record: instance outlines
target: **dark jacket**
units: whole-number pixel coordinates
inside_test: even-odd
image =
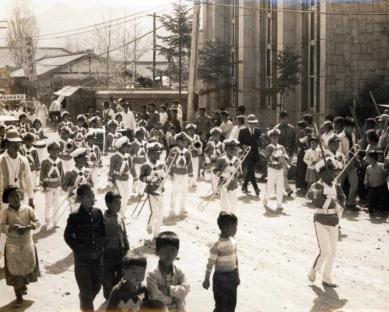
[[[240,130],[238,139],[241,145],[243,145],[251,147],[250,153],[249,154],[246,159],[249,160],[255,161],[259,160],[259,154],[258,149],[260,146],[261,142],[261,130],[258,128],[254,128],[254,133],[252,136],[248,127]]]
[[[82,208],[80,207],[77,212],[71,213],[67,221],[67,225],[64,234],[65,241],[73,251],[76,258],[89,259],[97,259],[102,257],[104,249],[104,243],[106,235],[103,215],[100,209],[92,208],[88,213]]]

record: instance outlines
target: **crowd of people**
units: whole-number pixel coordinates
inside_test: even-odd
[[[199,108],[197,118],[191,123],[185,123],[180,103],[157,106],[150,102],[142,113],[134,113],[125,100],[104,102],[104,108],[101,114],[91,109],[86,113],[73,117],[57,103],[52,103],[49,112],[44,104],[36,103],[34,110],[6,109],[17,113],[18,123],[14,125],[0,125],[0,189],[2,196],[0,227],[3,234],[6,283],[14,287],[16,299],[12,306],[21,307],[29,283],[37,281],[39,274],[37,251],[32,240],[32,232],[41,226],[34,209],[34,193],[43,192],[45,196],[45,227],[57,229],[63,212],[61,199],[64,195],[71,210],[64,233],[65,241],[74,253],[75,276],[80,293],[80,307],[82,311],[94,311],[94,299],[102,287],[107,311],[186,311],[185,300],[191,289],[183,271],[175,265],[181,241],[174,231],[160,231],[163,222],[178,218],[188,218],[187,201],[189,189],[196,193],[198,181],[210,181],[211,192],[202,203],[216,199],[220,200],[220,214],[217,220],[221,236],[211,247],[203,287],[209,289],[212,269],[215,311],[235,311],[238,287],[240,282],[236,242],[239,184],[242,192],[260,201],[260,189],[257,182],[266,182],[266,190],[261,202],[268,213],[282,215],[284,197],[306,196],[316,209],[314,221],[319,251],[308,277],[311,282],[315,281],[317,272],[324,266],[322,282],[325,287],[337,287],[331,278],[331,274],[339,231],[339,222],[344,208],[347,213],[366,207],[371,218],[387,218],[389,150],[389,113],[367,119],[364,125],[359,125],[350,117],[327,117],[318,127],[312,115],[304,115],[295,128],[290,122],[288,112],[280,112],[278,124],[261,129],[257,117],[252,114],[247,115],[242,105],[234,118],[227,110],[216,111],[210,117],[205,108]],[[144,255],[131,252],[127,236],[125,220],[128,216],[128,200],[133,195],[139,198],[134,211],[138,213],[148,204],[151,212],[146,228],[159,260],[157,267],[146,275],[147,261]],[[106,211],[94,207],[98,181],[101,177],[103,163],[108,163],[106,182],[109,189],[105,194]],[[50,117],[56,126],[53,138],[47,139],[46,119]],[[172,185],[170,195],[164,190],[168,180]],[[97,140],[98,129],[104,129],[102,141]],[[249,182],[255,192],[250,195]],[[168,214],[164,206],[169,203]]]

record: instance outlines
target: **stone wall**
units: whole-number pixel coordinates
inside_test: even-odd
[[[326,19],[326,35],[325,39],[326,43],[325,49],[326,57],[325,73],[326,113],[333,111],[336,105],[341,105],[345,100],[353,98],[354,91],[359,92],[366,83],[380,76],[389,78],[389,15],[345,14],[333,15],[335,14],[327,14]],[[369,0],[349,1],[336,2],[331,0],[326,5],[327,13],[338,12],[388,13],[389,13],[389,0],[377,0],[373,1]]]

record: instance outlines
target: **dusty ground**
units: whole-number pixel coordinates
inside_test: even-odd
[[[261,203],[250,196],[241,196],[238,210],[239,226],[236,238],[239,244],[239,253],[241,280],[238,296],[237,312],[276,311],[372,311],[389,311],[389,227],[387,222],[381,221],[371,222],[365,212],[345,216],[341,221],[343,237],[338,246],[338,252],[334,270],[334,279],[341,287],[334,289],[323,289],[320,282],[311,285],[306,276],[317,252],[316,240],[312,221],[313,211],[305,205],[305,199],[299,198],[286,202],[285,214],[276,217],[267,215]],[[187,300],[188,311],[197,312],[213,311],[212,291],[203,290],[201,286],[207,261],[209,246],[219,236],[216,221],[219,210],[218,201],[213,201],[204,212],[200,212],[197,208],[202,196],[209,193],[209,183],[201,182],[197,191],[189,195],[187,203],[189,217],[172,225],[163,226],[162,230],[172,230],[177,232],[181,240],[181,246],[177,263],[186,273],[192,288]],[[78,291],[73,272],[73,255],[63,239],[63,232],[67,217],[66,214],[61,221],[61,228],[55,231],[40,230],[35,236],[39,256],[42,276],[37,283],[30,285],[24,308],[17,311],[78,311]],[[131,219],[130,215],[136,203],[132,203],[128,210],[128,231],[131,248],[142,251],[148,256],[148,269],[154,269],[157,259],[152,249],[143,247],[145,238],[149,238],[144,229],[148,215],[146,209],[138,220]],[[0,311],[12,311],[8,304],[14,299],[13,289],[5,284],[3,273],[0,278]],[[36,193],[35,204],[40,219],[44,221],[44,195]],[[103,194],[98,194],[97,206],[104,209]],[[104,301],[101,292],[95,301],[96,307],[100,307]],[[105,171],[103,171],[99,187],[105,179]],[[260,185],[263,193],[265,185]]]

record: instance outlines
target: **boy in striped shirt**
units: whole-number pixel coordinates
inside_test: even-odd
[[[203,288],[208,289],[210,285],[210,277],[213,266],[215,266],[215,271],[213,277],[213,288],[215,303],[215,311],[231,312],[235,311],[237,296],[237,288],[240,283],[238,264],[236,241],[233,238],[237,231],[237,217],[233,214],[229,214],[222,212],[219,216],[217,222],[221,232],[219,240],[212,245],[206,271],[205,279],[203,283]]]

